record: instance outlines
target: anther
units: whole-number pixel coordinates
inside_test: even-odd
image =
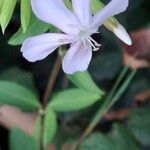
[[[89,39],[96,45],[94,46],[100,47],[102,45],[98,43],[97,43],[94,39],[89,36]]]

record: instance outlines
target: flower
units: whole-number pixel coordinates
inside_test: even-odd
[[[64,56],[62,64],[64,72],[68,74],[72,74],[78,71],[86,71],[92,58],[92,50],[97,51],[101,45],[96,42],[91,36],[93,33],[98,33],[98,29],[106,20],[115,15],[125,11],[128,6],[129,0],[111,0],[111,2],[93,16],[91,12],[90,6],[91,0],[72,0],[73,11],[69,10],[64,4],[63,0],[31,0],[32,9],[35,14],[39,19],[55,26],[60,29],[64,33],[47,33],[37,36],[28,38],[23,44],[21,50],[24,56],[28,61],[33,62],[44,59],[46,57],[50,54],[61,45],[71,44],[69,49]],[[127,36],[126,35],[124,40],[127,44],[131,44],[131,39]],[[116,33],[119,34],[119,31],[116,30]]]

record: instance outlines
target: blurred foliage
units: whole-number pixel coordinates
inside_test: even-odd
[[[47,108],[45,122],[44,143],[46,147],[50,140],[59,150],[65,144],[71,145],[81,134],[91,119],[95,112],[102,103],[103,98],[100,102],[99,100],[103,94],[99,87],[106,91],[106,97],[118,76],[118,74],[123,67],[122,49],[122,45],[118,39],[103,27],[98,30],[102,33],[98,37],[94,35],[94,38],[102,44],[101,50],[95,53],[91,64],[89,68],[89,73],[91,74],[92,78],[87,74],[83,76],[78,74],[69,77],[70,81],[69,81],[61,70],[55,85],[52,100]],[[0,34],[0,102],[2,95],[5,102],[9,99],[12,99],[9,94],[5,92],[4,85],[1,85],[9,81],[11,85],[7,85],[9,90],[14,94],[16,91],[16,95],[14,99],[15,104],[14,105],[26,110],[28,101],[32,102],[35,98],[34,104],[39,107],[39,103],[48,80],[48,76],[52,69],[56,56],[55,52],[43,61],[34,63],[32,64],[23,59],[20,52],[20,46],[13,47],[9,45],[20,45],[27,37],[37,35],[50,30],[54,31],[58,30],[38,20],[33,14],[25,11],[27,7],[30,9],[28,3],[23,3],[26,1],[19,1],[22,5],[17,4],[11,0],[12,7],[5,9],[1,7],[2,0],[0,0],[0,11],[3,11],[0,17],[3,30],[8,26],[5,32],[5,35]],[[138,69],[138,74],[125,93],[111,110],[115,111],[127,108],[131,108],[131,110],[127,116],[119,121],[115,120],[111,121],[104,118],[99,123],[94,131],[83,143],[80,148],[80,150],[88,150],[92,149],[97,150],[114,150],[127,149],[131,150],[150,149],[150,122],[149,118],[150,114],[150,108],[149,101],[145,101],[135,106],[135,97],[140,93],[150,89],[150,73],[149,69]],[[150,22],[150,0],[130,0],[130,5],[127,12],[116,17],[127,29],[130,32],[149,26]],[[15,128],[10,131],[9,146],[11,150],[31,150],[35,150],[39,149],[39,142],[38,142],[41,130],[41,118],[39,117],[36,125],[35,138],[27,135],[19,129]],[[0,132],[0,150],[4,150],[8,149],[8,138],[5,130],[1,127]],[[29,95],[34,96],[31,101],[29,96],[24,103],[20,101],[27,97],[20,94],[24,93],[22,90],[31,90]],[[68,92],[72,92],[67,88],[73,88],[81,98],[79,101],[74,93],[67,96]],[[67,101],[70,101],[69,96],[74,97],[72,105]],[[60,89],[64,89],[65,95],[61,95]],[[11,90],[10,86],[14,86],[11,84],[18,84]],[[75,112],[74,111],[86,107],[86,109]],[[8,7],[9,0],[6,0],[5,4]],[[57,128],[58,128],[55,138],[52,140]],[[109,0],[103,0],[105,5]],[[98,102],[91,107],[87,107],[96,102]],[[7,20],[2,16],[7,15]],[[13,10],[8,13],[8,9]],[[60,101],[56,100],[59,96]],[[11,17],[9,25],[7,24]],[[77,88],[74,88],[73,82]],[[56,111],[59,112],[56,117]],[[30,110],[34,110],[32,106]],[[73,111],[69,113],[65,111]],[[51,126],[48,125],[52,122]],[[19,9],[21,6],[21,12]]]

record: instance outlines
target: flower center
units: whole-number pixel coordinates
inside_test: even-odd
[[[87,43],[91,45],[93,49],[93,51],[96,51],[100,49],[98,48],[102,45],[98,43],[90,36],[94,33],[99,33],[97,32],[90,32],[87,30],[82,30],[79,32],[79,36],[78,34],[79,38],[78,36],[80,42],[83,42],[84,46],[88,45],[87,44]]]

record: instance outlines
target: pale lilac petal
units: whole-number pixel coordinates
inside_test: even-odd
[[[69,35],[61,34],[47,33],[45,34],[29,38],[26,40],[25,41],[22,46],[21,51],[23,54],[23,55],[28,61],[33,62],[44,59],[45,58],[61,45],[64,44],[68,44],[73,42],[74,41],[73,37],[67,36]]]
[[[117,24],[119,25],[115,28],[113,28],[113,31],[115,35],[125,43],[129,45],[132,45],[132,41],[129,35],[125,29],[121,24]]]
[[[78,71],[83,71],[87,70],[87,69],[92,58],[92,49],[90,45],[87,45],[85,48],[84,45],[81,43],[77,42],[73,44],[67,52],[63,60],[63,68],[64,72],[68,74],[72,74]]]
[[[80,21],[83,26],[89,26],[91,22],[92,16],[91,10],[90,8],[91,0],[72,0],[73,8],[73,10],[76,15]]]
[[[77,19],[73,13],[66,7],[63,1],[64,0],[31,0],[32,6],[33,11],[38,18],[57,27],[64,32],[67,33],[71,34],[72,33],[76,33],[77,28],[75,28],[76,24],[77,26],[79,25]]]
[[[95,15],[93,18],[93,27],[98,28],[101,24],[102,26],[102,23],[111,17],[125,11],[127,8],[129,4],[129,0],[110,0],[112,1],[96,14]]]

